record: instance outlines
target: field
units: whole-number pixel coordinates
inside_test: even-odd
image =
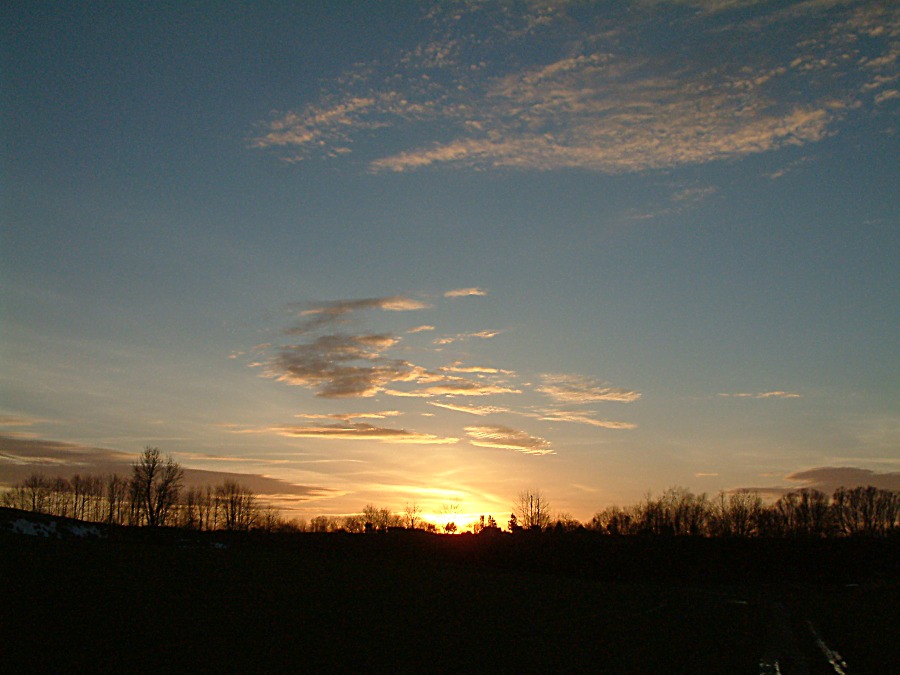
[[[900,673],[896,628],[900,623],[896,541],[722,541],[675,539],[619,539],[575,533],[564,535],[433,536],[411,533],[206,536],[176,532],[110,531],[108,538],[50,540],[6,533],[0,535],[3,608],[0,641],[5,672],[253,672],[528,673],[551,672],[638,673]]]

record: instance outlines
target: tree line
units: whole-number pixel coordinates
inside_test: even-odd
[[[671,488],[658,496],[646,496],[640,503],[624,508],[611,506],[595,514],[586,527],[609,535],[678,535],[720,537],[811,537],[866,536],[883,537],[900,533],[900,491],[861,486],[852,488],[838,487],[831,496],[819,490],[807,488],[787,492],[768,505],[759,494],[751,491],[721,492],[711,498],[704,494],[696,495],[683,488]]]
[[[2,494],[0,505],[54,516],[115,525],[158,527],[178,527],[196,530],[218,530],[245,531],[256,528],[271,529],[290,529],[290,524],[281,517],[276,510],[262,503],[252,491],[237,482],[228,480],[216,485],[184,487],[184,469],[170,456],[163,456],[158,448],[147,446],[132,466],[131,475],[75,475],[70,478],[49,478],[35,473]]]
[[[171,456],[163,456],[158,448],[146,447],[132,466],[131,475],[86,475],[49,479],[37,473],[1,494],[0,505],[67,518],[117,525],[236,531],[250,530],[365,533],[398,529],[413,529],[450,534],[458,532],[459,503],[442,506],[446,521],[442,527],[422,519],[420,505],[409,501],[402,512],[367,504],[360,513],[337,516],[317,516],[309,520],[287,520],[246,487],[234,481],[202,487],[184,485],[184,471]],[[567,513],[551,513],[551,504],[540,490],[524,490],[516,497],[507,526],[508,532],[586,530],[613,536],[642,535],[716,537],[783,537],[888,536],[900,534],[900,491],[863,487],[839,487],[831,496],[810,487],[788,492],[769,504],[754,491],[720,492],[712,497],[675,486],[656,496],[648,494],[638,503],[627,507],[611,506],[598,512],[584,524]],[[500,526],[492,516],[482,516],[466,530],[475,534],[500,533]]]

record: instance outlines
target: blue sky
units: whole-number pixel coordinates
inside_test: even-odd
[[[299,515],[354,512],[370,502],[397,508],[417,500],[428,513],[457,501],[461,512],[505,514],[522,488],[540,487],[558,509],[583,519],[610,503],[628,503],[677,483],[698,492],[832,484],[842,476],[898,480],[898,131],[900,12],[892,3],[859,1],[648,0],[610,3],[220,3],[28,3],[3,10],[2,325],[0,336],[0,479],[8,483],[34,467],[86,470],[157,444],[191,469],[272,478],[264,490]]]

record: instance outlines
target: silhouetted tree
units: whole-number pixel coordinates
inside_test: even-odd
[[[824,536],[830,533],[832,512],[829,506],[827,495],[817,490],[804,488],[797,491],[789,492],[785,494],[777,500],[773,508],[776,520],[783,535],[790,536]]]
[[[255,523],[259,514],[256,497],[250,490],[233,481],[229,480],[216,488],[216,493],[222,513],[222,528],[231,531],[248,531]]]
[[[390,527],[402,526],[402,521],[400,517],[394,514],[387,508],[378,508],[373,505],[369,504],[364,507],[362,514],[365,523],[371,524],[371,529],[385,531]]]
[[[832,503],[835,525],[840,533],[849,535],[884,536],[898,527],[898,518],[900,518],[900,491],[879,490],[873,486],[849,488],[839,487],[834,494]]]
[[[125,522],[127,510],[127,481],[117,474],[110,474],[106,477],[105,486],[106,512],[104,520],[109,524],[114,524],[119,525]]]
[[[562,512],[557,514],[555,521],[553,523],[553,529],[557,532],[565,532],[574,531],[584,527],[582,523],[570,514],[565,512]]]
[[[342,518],[342,526],[347,532],[356,533],[361,533],[365,531],[365,526],[366,522],[363,516],[359,514],[350,514],[352,515],[347,515]]]
[[[441,506],[441,513],[445,518],[445,520],[443,528],[445,533],[452,534],[456,532],[458,528],[455,522],[459,514],[460,508],[459,502],[452,502]]]
[[[150,527],[164,526],[173,507],[177,502],[184,472],[171,456],[163,458],[158,448],[147,446],[132,467],[132,495],[137,501],[137,511],[140,518]]]
[[[762,499],[758,493],[752,492],[737,492],[727,493],[721,490],[711,504],[710,525],[710,534],[717,536],[735,537],[746,537],[755,535],[758,531],[760,516],[763,509]]]
[[[408,529],[415,529],[417,525],[421,511],[419,505],[415,502],[407,502],[405,508],[406,525]]]
[[[550,514],[550,503],[540,490],[532,489],[520,492],[513,508],[519,525],[527,529],[538,528],[542,529],[548,527],[551,521]]]
[[[64,517],[70,517],[72,514],[72,504],[73,498],[71,484],[67,479],[59,477],[49,483],[48,508],[48,513]]]
[[[30,510],[36,512],[42,512],[45,510],[46,502],[49,492],[47,482],[42,475],[36,474],[32,474],[25,482],[26,493],[30,502]]]

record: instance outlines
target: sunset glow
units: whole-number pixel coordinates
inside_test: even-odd
[[[200,476],[235,475],[290,517],[357,514],[367,503],[399,512],[415,502],[424,521],[467,529],[483,515],[505,527],[519,490],[539,486],[557,513],[588,521],[596,511],[680,484],[699,494],[758,487],[767,496],[804,485],[826,489],[864,479],[900,489],[898,140],[900,5],[877,1],[636,0],[623,3],[522,2],[308,3],[181,5],[10,3],[3,9],[4,165],[0,358],[0,490],[30,475],[123,471],[145,445],[157,446]]]

